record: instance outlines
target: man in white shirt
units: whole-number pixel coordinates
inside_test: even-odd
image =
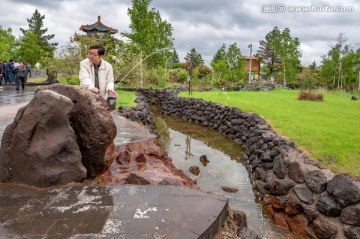
[[[89,48],[88,54],[88,58],[80,62],[80,72],[79,70],[80,85],[90,89],[90,91],[96,94],[100,94],[105,100],[110,96],[116,98],[117,94],[114,88],[114,78],[112,65],[106,61],[102,59],[105,54],[105,48],[101,45],[94,45]]]

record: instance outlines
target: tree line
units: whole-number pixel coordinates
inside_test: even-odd
[[[145,87],[151,85],[165,86],[170,83],[184,83],[190,75],[194,83],[199,83],[213,87],[219,87],[246,84],[248,76],[245,70],[246,60],[236,42],[227,45],[223,43],[215,53],[209,67],[204,65],[204,61],[200,53],[194,47],[186,54],[184,61],[180,61],[178,53],[174,48],[173,28],[171,24],[162,18],[159,11],[150,6],[152,0],[132,0],[132,5],[128,10],[128,15],[130,19],[129,32],[121,32],[122,37],[128,39],[127,43],[117,39],[110,34],[105,34],[100,41],[107,49],[106,59],[114,65],[116,79],[126,85]],[[340,33],[334,43],[330,43],[328,53],[322,57],[320,64],[314,62],[305,69],[301,64],[300,59],[302,55],[300,38],[293,36],[289,28],[281,29],[274,27],[259,43],[259,48],[255,54],[261,61],[261,73],[264,79],[274,79],[276,83],[290,88],[304,87],[308,88],[320,86],[332,89],[360,90],[360,52],[358,44],[350,43],[344,33]],[[54,34],[47,34],[48,29],[43,26],[45,15],[41,15],[36,9],[31,18],[27,18],[29,29],[21,29],[22,35],[17,38],[13,36],[11,28],[3,29],[0,25],[0,59],[7,60],[13,58],[28,62],[33,65],[39,61],[46,67],[63,74],[75,77],[78,70],[78,62],[86,57],[87,47],[91,44],[99,43],[98,39],[85,38],[78,34],[71,36],[69,42],[59,50],[57,47],[58,43],[52,41]]]

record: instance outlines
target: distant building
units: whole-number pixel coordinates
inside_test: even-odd
[[[118,30],[108,26],[101,22],[101,16],[98,16],[98,21],[92,24],[82,25],[81,25],[79,30],[80,30],[86,33],[86,35],[78,35],[77,38],[82,37],[100,39],[98,40],[104,39],[105,35],[108,34],[114,34],[118,32]]]
[[[260,78],[260,59],[258,57],[254,56],[252,56],[251,59],[251,72],[255,80]],[[247,74],[249,73],[250,65],[250,56],[245,56],[246,62],[245,66],[245,70]]]

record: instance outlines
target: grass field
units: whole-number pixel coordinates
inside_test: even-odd
[[[116,103],[116,106],[117,108],[122,106],[123,107],[131,108],[132,107],[136,106],[136,103],[133,101],[136,99],[136,95],[135,92],[131,91],[129,91],[117,90],[118,95]]]
[[[299,91],[293,90],[288,90],[279,89],[269,92],[193,92],[192,98],[200,98],[209,101],[238,108],[246,112],[255,112],[266,119],[276,132],[294,141],[299,149],[306,152],[309,156],[319,161],[322,166],[329,168],[335,172],[348,174],[360,178],[360,101],[350,101],[351,95],[346,93],[340,93],[322,92],[324,95],[324,100],[320,102],[300,101],[296,99]],[[187,93],[183,92],[179,96],[190,97]]]

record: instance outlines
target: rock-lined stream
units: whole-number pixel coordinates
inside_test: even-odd
[[[253,229],[260,237],[270,239],[274,238],[281,239],[293,239],[297,238],[292,233],[277,226],[270,222],[263,213],[259,198],[256,193],[252,188],[248,173],[245,167],[246,163],[243,158],[243,151],[241,147],[228,138],[212,130],[193,124],[189,123],[177,118],[161,115],[159,109],[154,107],[152,110],[157,130],[160,136],[160,140],[163,148],[173,160],[176,167],[183,170],[188,176],[196,180],[202,190],[223,195],[229,198],[230,208],[240,210],[245,212],[247,216],[248,227]],[[220,187],[227,186],[239,189],[236,193],[230,193],[224,192]],[[197,176],[189,172],[190,166],[198,166],[201,173]],[[205,165],[201,164],[199,157],[206,154],[209,163]]]

